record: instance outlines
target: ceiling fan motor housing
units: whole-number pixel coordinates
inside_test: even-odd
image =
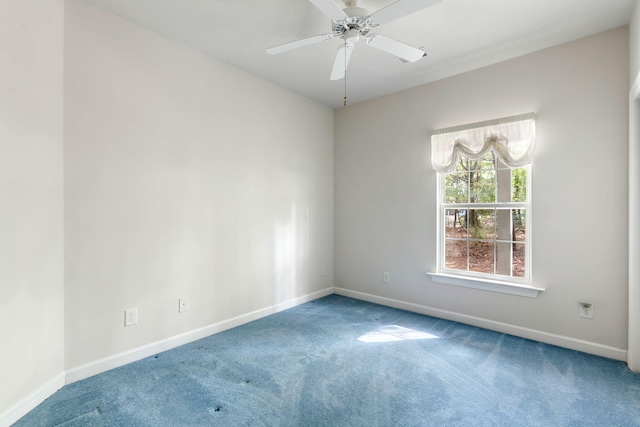
[[[357,7],[348,7],[343,10],[348,17],[348,19],[337,21],[333,21],[332,31],[335,37],[344,38],[346,33],[348,35],[345,37],[354,38],[352,30],[357,31],[357,34],[364,36],[368,34],[373,24],[368,18],[371,14],[365,9]],[[354,40],[349,41],[354,43]]]

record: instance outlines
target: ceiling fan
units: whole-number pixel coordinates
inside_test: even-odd
[[[338,80],[344,78],[354,45],[362,38],[366,39],[366,44],[391,54],[406,62],[415,62],[427,55],[423,50],[384,36],[370,33],[373,28],[439,3],[444,0],[399,0],[373,13],[357,6],[357,0],[344,0],[344,10],[332,0],[308,0],[332,20],[332,33],[323,34],[287,43],[267,49],[267,53],[274,55],[298,48],[338,38],[346,41],[339,48],[330,77],[331,80]]]

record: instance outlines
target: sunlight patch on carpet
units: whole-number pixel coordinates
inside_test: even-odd
[[[408,328],[396,325],[387,325],[379,328],[372,332],[367,333],[359,337],[358,340],[362,342],[369,343],[389,342],[411,340],[419,340],[439,338],[438,336]]]

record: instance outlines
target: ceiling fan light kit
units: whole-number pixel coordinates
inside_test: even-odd
[[[343,39],[344,43],[339,47],[330,76],[331,80],[344,79],[352,50],[361,37],[365,39],[367,45],[391,54],[403,62],[415,62],[427,55],[423,49],[414,47],[396,40],[376,34],[369,34],[372,29],[389,22],[439,3],[444,0],[399,0],[373,13],[357,6],[357,0],[344,0],[345,9],[341,8],[332,0],[308,0],[332,20],[332,33],[315,36],[287,43],[267,49],[267,54],[276,54],[337,38]]]

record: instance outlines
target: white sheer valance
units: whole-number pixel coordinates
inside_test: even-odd
[[[532,154],[535,138],[535,113],[526,114],[432,131],[431,140],[431,159],[433,168],[439,172],[451,172],[455,169],[462,153],[473,160],[482,156],[491,149],[501,161],[510,168],[521,167],[532,162]]]

